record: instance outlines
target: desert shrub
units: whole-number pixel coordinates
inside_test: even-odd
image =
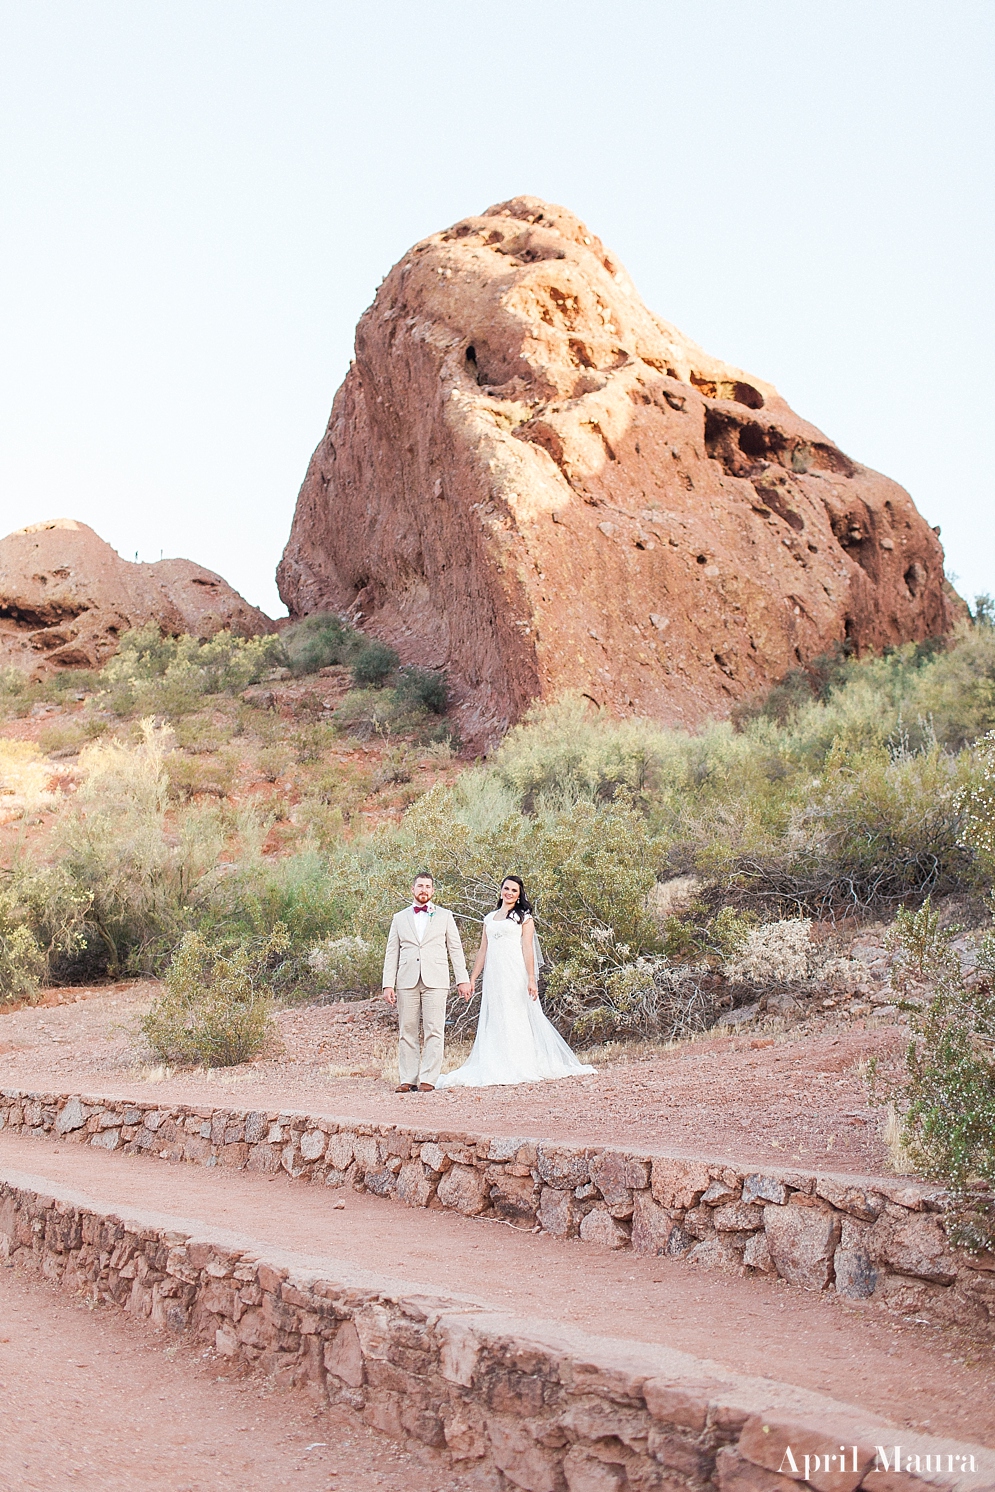
[[[447,709],[449,692],[446,674],[442,671],[411,666],[399,669],[396,688],[401,698],[409,698],[435,715],[444,715]]]
[[[212,753],[218,751],[224,743],[229,733],[227,722],[220,724],[216,722],[212,715],[196,714],[178,720],[173,727],[176,744],[185,751],[192,753]]]
[[[256,767],[260,777],[264,781],[274,784],[290,767],[294,758],[286,745],[280,743],[264,747],[258,753],[256,759]]]
[[[165,769],[171,796],[181,801],[186,801],[200,794],[207,794],[221,799],[226,798],[231,789],[234,775],[231,762],[225,759],[200,760],[177,753],[172,753],[165,758]]]
[[[995,732],[989,732],[978,745],[975,751],[970,778],[962,790],[959,801],[962,819],[963,842],[975,851],[981,861],[989,883],[995,878]]]
[[[132,747],[117,741],[102,741],[86,748],[79,759],[84,778],[53,834],[52,845],[65,894],[78,904],[85,934],[80,952],[89,977],[95,965],[116,976],[126,969],[150,968],[198,916],[197,903],[205,886],[211,881],[225,838],[216,809],[188,809],[175,824],[168,824],[169,782],[165,764],[172,736],[146,720],[140,745]]]
[[[834,691],[846,683],[853,649],[850,643],[838,643],[829,652],[817,656],[801,667],[793,668],[764,695],[738,703],[730,714],[736,729],[743,729],[750,721],[762,718],[783,726],[798,712],[815,700],[825,703]]]
[[[677,1040],[712,1026],[718,1010],[708,983],[708,968],[670,964],[660,957],[631,957],[631,949],[609,937],[596,937],[578,943],[571,954],[553,967],[546,978],[543,998],[548,1015],[574,1045],[589,1045],[618,1040]]]
[[[34,704],[46,702],[57,704],[80,701],[93,692],[95,687],[93,674],[86,670],[67,669],[36,679],[17,667],[9,666],[0,669],[0,720],[25,716]]]
[[[673,962],[700,962],[704,960],[717,966],[726,964],[741,952],[757,920],[755,913],[726,904],[715,911],[707,902],[694,900],[683,914],[675,914],[666,918],[663,929],[663,952]]]
[[[394,688],[366,688],[349,691],[333,715],[334,725],[360,740],[368,740],[377,735],[385,740],[400,736],[426,745],[436,741],[453,743],[455,731],[450,722],[432,715],[418,701]]]
[[[313,795],[308,794],[302,798],[293,813],[293,821],[303,832],[307,838],[321,850],[328,851],[340,841],[346,830],[348,819],[341,808],[332,806]]]
[[[321,712],[317,720],[302,724],[291,733],[289,743],[294,752],[297,762],[303,765],[310,765],[321,761],[324,753],[331,744],[336,734],[334,726],[327,713]]]
[[[962,841],[959,804],[966,766],[935,746],[924,752],[889,751],[882,746],[851,754],[838,746],[831,754],[821,774],[763,788],[755,783],[724,799],[684,807],[675,826],[670,861],[675,870],[696,873],[726,897],[759,907],[788,908],[831,915],[846,908],[859,911],[952,890],[971,880],[973,856]]]
[[[47,755],[67,755],[77,751],[90,741],[96,739],[107,731],[107,722],[99,719],[85,718],[48,726],[39,731],[39,745]]]
[[[0,737],[0,801],[4,808],[27,815],[55,809],[58,803],[58,794],[52,783],[52,767],[33,742]]]
[[[950,1205],[944,1220],[952,1241],[972,1251],[995,1248],[995,938],[991,933],[984,943],[976,977],[966,980],[951,942],[956,929],[943,929],[929,899],[916,911],[900,908],[894,927],[892,983],[901,1006],[907,1013],[911,1032],[901,1072],[886,1074],[873,1063],[870,1073],[872,1094],[878,1102],[891,1102],[899,1113],[901,1146],[914,1167],[949,1187]]]
[[[21,903],[13,887],[0,889],[0,1005],[32,999],[37,992],[47,966],[46,955],[29,926],[29,909]]]
[[[772,722],[779,728],[781,751],[813,765],[826,758],[836,744],[854,751],[896,743],[919,751],[935,743],[955,751],[995,726],[995,629],[983,622],[961,627],[952,639],[933,639],[904,645],[858,661],[844,659],[815,681],[806,669],[794,670],[762,700],[739,707],[733,716],[739,727],[753,733]]]
[[[352,674],[354,682],[359,688],[370,687],[378,688],[383,687],[391,676],[398,671],[400,660],[396,650],[380,640],[372,639],[363,644],[355,653],[352,660]]]
[[[812,968],[811,919],[795,918],[764,924],[750,929],[736,955],[726,966],[724,973],[735,983],[747,983],[759,986],[800,982],[808,978]]]
[[[0,962],[4,954],[9,957],[6,974],[8,990],[20,984],[21,994],[8,994],[8,998],[28,998],[40,980],[60,979],[67,964],[76,958],[85,944],[85,915],[92,899],[89,893],[73,884],[61,865],[34,866],[22,853],[6,873],[6,882],[0,894]]]
[[[362,634],[339,616],[331,613],[316,613],[285,629],[281,638],[287,663],[294,675],[299,676],[316,673],[320,668],[349,662],[363,644]]]
[[[333,859],[310,844],[282,857],[262,855],[257,845],[243,844],[240,859],[212,884],[210,902],[204,906],[200,928],[215,940],[227,938],[235,941],[267,937],[275,926],[282,925],[289,939],[287,956],[305,960],[313,948],[329,937],[354,931],[354,915],[363,893],[356,883],[355,859],[348,851]],[[281,989],[288,985],[289,971],[281,972]],[[259,827],[263,832],[268,826],[264,821]]]
[[[361,937],[347,935],[342,937],[327,939],[311,951],[307,961],[320,991],[345,997],[367,998],[380,991],[382,978],[383,949]]]
[[[288,941],[285,931],[277,926],[267,940],[254,946],[241,943],[230,949],[214,948],[200,933],[188,932],[181,940],[166,973],[164,993],[155,1000],[140,1024],[152,1054],[165,1062],[212,1067],[234,1066],[258,1056],[271,1033],[272,997],[268,983],[271,964],[285,951]]]
[[[131,630],[122,635],[119,650],[102,671],[101,680],[108,693],[112,709],[123,716],[137,710],[172,717],[191,713],[199,708],[206,694],[236,694],[258,680],[282,655],[280,640],[274,635],[246,639],[223,630],[206,642],[187,635],[174,637],[163,634],[155,622],[143,628]]]
[[[554,705],[535,705],[520,725],[510,730],[492,760],[492,772],[515,793],[520,807],[531,809],[543,795],[557,799],[583,797],[596,800],[609,800],[621,793],[637,798],[658,788],[679,737],[645,721],[618,722],[594,713],[582,697],[568,696]]]

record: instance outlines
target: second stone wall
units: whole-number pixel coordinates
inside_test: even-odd
[[[67,1292],[131,1312],[165,1331],[206,1341],[220,1354],[266,1374],[277,1386],[307,1389],[322,1403],[344,1404],[381,1432],[430,1448],[446,1468],[491,1470],[494,1485],[543,1492],[762,1492],[857,1492],[985,1492],[995,1468],[991,1451],[902,1433],[902,1468],[895,1475],[895,1428],[814,1392],[732,1373],[667,1348],[588,1336],[578,1331],[489,1313],[472,1302],[410,1295],[371,1275],[332,1276],[230,1236],[197,1236],[153,1215],[114,1216],[60,1187],[47,1194],[0,1179],[0,1261],[30,1268]],[[794,1481],[777,1474],[790,1444],[803,1471]],[[815,1455],[813,1481],[803,1480]]]
[[[679,1257],[696,1266],[745,1273],[776,1274],[795,1284],[856,1299],[875,1298],[902,1312],[995,1335],[995,1257],[961,1254],[950,1247],[942,1221],[945,1199],[941,1189],[903,1178],[864,1177],[773,1168],[757,1171],[716,1160],[568,1145],[520,1137],[491,1137],[370,1124],[306,1113],[156,1105],[78,1095],[29,1093],[0,1089],[0,1128],[169,1160],[269,1173],[281,1170],[294,1178],[334,1187],[349,1186],[414,1206],[452,1209],[469,1216],[482,1215],[608,1248]]]

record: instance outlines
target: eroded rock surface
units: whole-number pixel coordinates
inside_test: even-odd
[[[771,385],[711,357],[645,308],[617,258],[570,212],[521,196],[417,244],[390,273],[357,328],[355,355],[305,479],[277,579],[293,617],[324,609],[348,611],[410,661],[451,670],[469,738],[494,736],[533,700],[573,688],[618,713],[643,713],[673,724],[694,725],[848,638],[860,650],[926,638],[949,629],[960,605],[944,584],[942,546],[903,488],[852,460],[790,408]]]
[[[152,564],[126,561],[88,526],[70,519],[60,519],[23,528],[0,540],[0,665],[13,665],[35,673],[61,667],[99,667],[116,651],[121,633],[155,620],[166,633],[207,638],[226,628],[245,637],[275,631],[273,622],[241,597],[221,577],[186,559],[167,559]]]

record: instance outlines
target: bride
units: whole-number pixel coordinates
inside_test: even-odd
[[[472,1087],[522,1083],[593,1073],[595,1068],[581,1064],[542,1011],[538,998],[537,973],[538,940],[522,880],[517,876],[507,876],[502,883],[497,909],[485,916],[480,946],[471,976],[469,1000],[478,977],[483,970],[482,1000],[475,1041],[465,1065],[438,1078],[438,1089],[460,1086]]]

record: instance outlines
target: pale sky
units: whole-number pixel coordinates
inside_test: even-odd
[[[995,589],[989,362],[992,330],[993,4],[988,0],[611,0],[506,0],[500,5],[432,0],[231,0],[0,0],[0,532],[62,515],[88,522],[127,558],[185,555],[215,569],[270,614],[282,613],[273,578],[304,472],[350,358],[355,323],[390,266],[419,238],[514,194],[531,193],[570,207],[622,258],[647,304],[716,354],[769,381],[852,456],[903,483],[942,538],[963,595]]]

